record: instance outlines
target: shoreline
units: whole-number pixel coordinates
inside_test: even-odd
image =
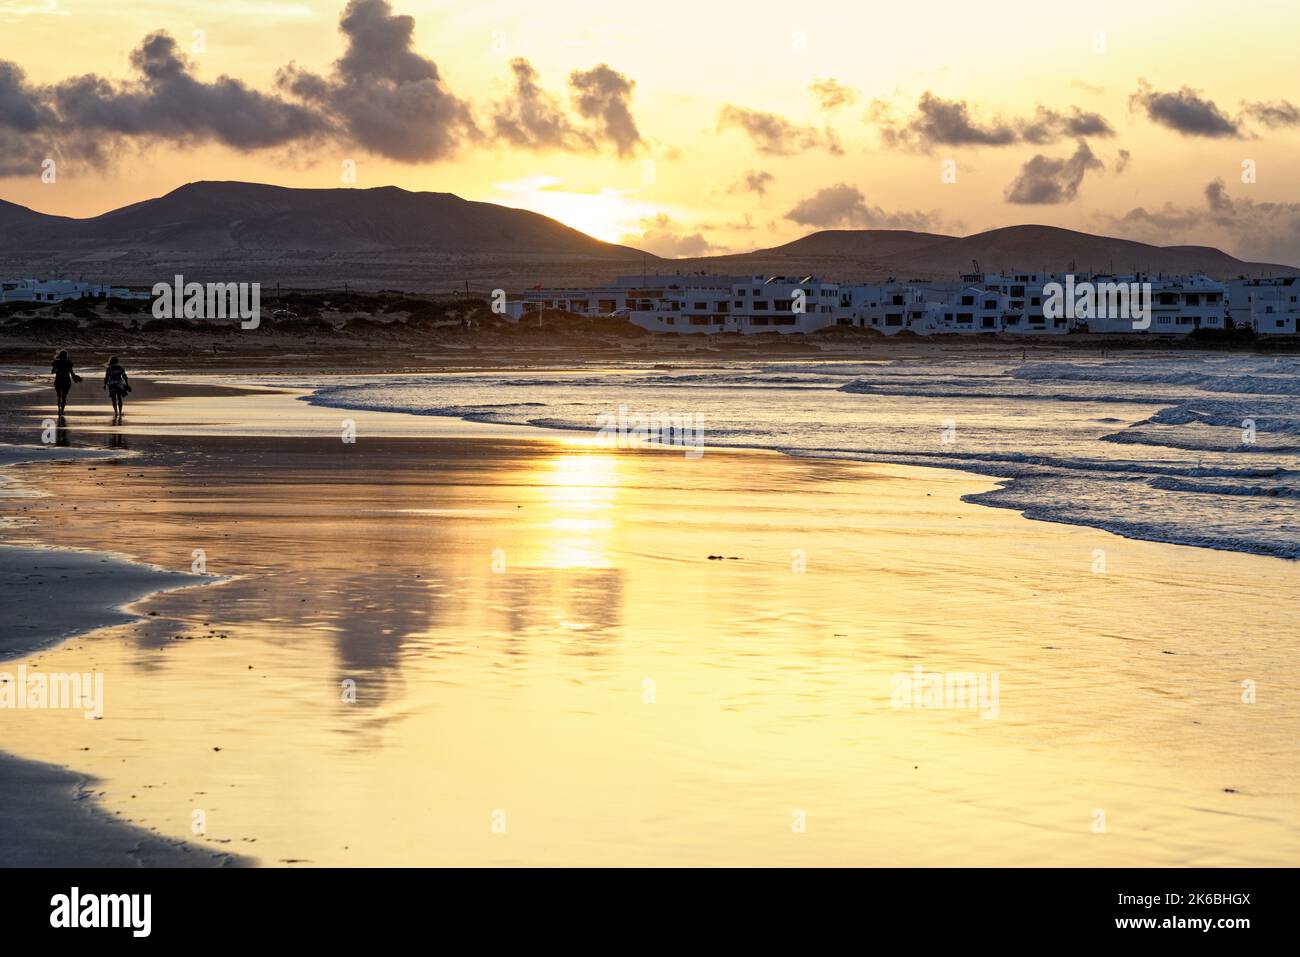
[[[0,540],[0,581],[3,585],[6,632],[0,636],[0,664],[104,627],[125,623],[138,618],[128,607],[161,592],[206,583],[216,579],[183,580],[187,577],[136,561],[111,549],[98,549],[80,545],[55,547],[34,542],[24,547]],[[70,464],[103,461],[112,456],[92,450],[2,444],[0,448],[0,501],[17,499],[30,502],[47,496],[46,492],[20,480],[13,467],[51,462]],[[0,533],[21,527],[22,519],[6,516],[0,523]],[[51,600],[59,588],[76,595],[76,603]],[[99,465],[86,465],[87,470],[98,471]]]
[[[61,766],[33,762],[0,752],[0,794],[5,795],[5,839],[0,845],[0,868],[249,867],[253,861],[233,852],[197,846],[182,839],[166,837],[153,828],[137,826],[107,812],[98,803],[94,788],[103,782]]]
[[[130,607],[165,592],[217,582],[212,576],[187,581],[185,576],[134,561],[111,552],[69,547],[25,547],[0,543],[0,580],[3,584],[6,634],[0,640],[0,669],[8,660],[27,656],[101,629],[129,623],[143,617],[130,611]],[[61,602],[51,593],[57,590],[76,595],[76,602]]]
[[[107,815],[182,839],[195,808],[209,814],[200,849],[256,848],[260,864],[497,863],[953,863],[942,848],[959,847],[992,864],[1269,863],[1295,853],[1294,804],[1300,773],[1285,744],[1299,729],[1280,698],[1296,667],[1282,637],[1298,601],[1269,593],[1271,563],[1255,556],[1141,542],[962,502],[992,481],[955,470],[808,459],[763,451],[721,450],[700,469],[670,450],[598,450],[582,437],[418,415],[357,414],[358,444],[340,443],[337,416],[283,394],[162,386],[113,430],[74,411],[69,427],[77,441],[124,442],[135,455],[101,482],[86,482],[84,469],[52,462],[18,467],[24,477],[50,493],[35,516],[42,539],[62,545],[109,537],[131,559],[176,570],[201,546],[219,582],[143,598],[147,616],[40,652],[41,668],[105,672],[112,705],[104,721],[30,711],[5,742],[26,761],[76,764],[105,783],[97,800]],[[1000,714],[899,710],[890,704],[891,676],[917,668],[1001,674]],[[1242,674],[1268,684],[1255,706],[1235,702]],[[510,810],[511,839],[494,839],[487,818],[499,806]],[[790,807],[808,809],[808,839],[790,843]],[[1098,840],[1088,817],[1099,806],[1111,814],[1112,836]],[[1112,574],[1089,573],[1094,548],[1107,549]],[[339,703],[343,680],[356,682],[356,703]]]

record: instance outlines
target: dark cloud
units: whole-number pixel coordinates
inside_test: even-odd
[[[597,145],[587,132],[576,127],[556,100],[540,88],[536,71],[526,59],[518,58],[510,62],[515,81],[511,98],[497,105],[492,119],[496,136],[514,145],[534,149],[549,148],[572,151],[590,150]]]
[[[1150,120],[1187,136],[1222,137],[1240,137],[1242,133],[1239,123],[1223,113],[1213,101],[1205,98],[1196,90],[1184,85],[1178,92],[1162,92],[1153,90],[1146,81],[1139,80],[1139,90],[1130,96],[1130,107],[1143,109]]]
[[[765,171],[748,171],[734,184],[729,188],[728,192],[733,193],[751,192],[761,196],[766,196],[768,185],[776,179],[773,175]]]
[[[802,225],[825,228],[846,227],[926,230],[932,226],[933,217],[919,211],[895,213],[888,213],[879,207],[869,205],[861,190],[848,184],[840,183],[820,190],[812,196],[801,200],[784,217]]]
[[[1126,171],[1131,161],[1131,152],[1126,149],[1119,149],[1117,158],[1114,169],[1117,174],[1121,174]]]
[[[325,75],[290,64],[277,71],[274,92],[261,92],[230,76],[202,81],[174,38],[164,32],[150,33],[130,55],[131,75],[117,82],[91,73],[46,86],[32,86],[16,63],[0,60],[0,176],[31,174],[45,157],[71,158],[99,166],[132,144],[161,139],[180,146],[216,143],[241,151],[328,142],[405,162],[421,162],[454,157],[464,146],[487,141],[468,103],[447,88],[434,61],[416,51],[414,44],[415,19],[394,13],[388,0],[349,0],[339,20],[345,49]],[[541,88],[528,61],[515,60],[513,96],[494,110],[490,134],[520,147],[594,150],[610,142],[621,156],[632,154],[642,141],[629,106],[634,83],[605,64],[569,77],[574,118]]]
[[[1019,174],[1007,188],[1005,196],[1007,202],[1019,204],[1057,204],[1070,202],[1076,198],[1086,172],[1091,169],[1103,168],[1103,164],[1095,156],[1085,141],[1079,140],[1074,154],[1067,158],[1053,158],[1038,154],[1024,164]]]
[[[857,99],[857,91],[850,87],[844,85],[835,79],[829,77],[824,80],[816,79],[810,84],[810,88],[818,102],[820,109],[828,112],[853,104]]]
[[[620,156],[630,156],[643,141],[631,112],[630,103],[635,83],[603,63],[587,71],[573,71],[569,80],[575,109],[581,116],[598,124],[605,139],[612,143]]]
[[[1162,244],[1219,245],[1240,258],[1290,265],[1300,265],[1300,202],[1259,202],[1246,198],[1232,198],[1222,180],[1216,179],[1207,184],[1202,193],[1202,206],[1180,206],[1169,203],[1154,209],[1138,207],[1118,216],[1100,214],[1097,218],[1105,227],[1136,239]]]
[[[57,130],[58,117],[44,100],[42,91],[28,84],[24,71],[15,64],[0,60],[0,176],[9,176],[39,173],[42,160],[58,155],[49,136]]]
[[[30,133],[51,125],[56,121],[56,116],[42,100],[41,92],[28,84],[24,71],[12,62],[0,61],[0,126],[21,133]]]
[[[223,76],[210,83],[198,80],[174,39],[166,33],[152,33],[130,55],[132,76],[118,84],[91,73],[41,87],[29,85],[21,69],[11,62],[0,61],[0,176],[32,173],[46,157],[102,165],[132,140],[164,139],[181,144],[216,142],[243,152],[285,144],[324,134],[328,124],[312,109],[251,89],[239,80]]]
[[[1063,114],[1039,105],[1033,118],[1019,124],[1020,135],[1027,142],[1038,144],[1052,143],[1064,138],[1073,138],[1089,136],[1108,137],[1114,136],[1115,132],[1107,120],[1098,113],[1081,111],[1078,107],[1072,107],[1070,113]]]
[[[175,40],[167,33],[152,33],[131,54],[130,61],[136,76],[119,85],[93,74],[66,80],[50,89],[51,101],[64,127],[84,133],[203,142],[212,141],[243,151],[276,146],[321,134],[328,126],[314,110],[251,89],[239,80],[223,76],[208,84],[193,77],[191,64],[180,51]]]
[[[880,127],[882,141],[886,147],[926,151],[938,146],[1007,146],[1023,141],[1040,145],[1083,136],[1113,137],[1115,131],[1102,115],[1073,106],[1065,113],[1039,105],[1032,117],[1025,119],[996,118],[985,123],[976,119],[970,106],[963,100],[946,100],[926,91],[919,99],[915,113],[901,124],[893,119],[886,104],[875,102],[868,114],[868,119]]]
[[[880,132],[886,146],[927,149],[937,145],[950,146],[965,146],[969,145],[998,146],[1014,143],[1018,137],[1015,127],[1003,121],[981,124],[974,120],[965,101],[944,100],[927,91],[918,100],[916,113],[900,128],[887,121]]]
[[[555,98],[540,88],[536,71],[526,59],[518,58],[510,63],[516,81],[510,97],[494,106],[493,127],[496,136],[514,145],[532,149],[555,149],[576,152],[595,152],[607,141],[622,156],[630,155],[643,142],[628,104],[635,86],[630,80],[603,64],[588,71],[574,71],[569,80],[574,109],[592,128],[586,129],[574,122]]]
[[[414,18],[393,13],[388,0],[349,0],[338,27],[346,40],[345,54],[335,63],[332,76],[323,77],[289,65],[277,77],[280,87],[306,102],[326,117],[354,144],[372,153],[407,162],[434,160],[453,155],[463,143],[481,138],[468,104],[451,93],[442,82],[436,63],[413,50]]]
[[[1285,100],[1279,100],[1272,102],[1257,102],[1244,104],[1244,110],[1246,114],[1271,129],[1300,126],[1300,108]]]
[[[835,155],[843,154],[843,148],[831,130],[819,130],[811,126],[798,126],[776,114],[752,110],[727,104],[719,111],[718,130],[735,127],[744,130],[751,138],[759,152],[770,155],[787,156],[813,149],[823,148]]]

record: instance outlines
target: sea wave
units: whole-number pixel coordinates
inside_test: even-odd
[[[1096,527],[1130,537],[1294,558],[1300,553],[1300,361],[1288,358],[1219,355],[1059,361],[813,362],[754,364],[703,369],[623,368],[611,373],[506,373],[392,376],[320,383],[307,401],[340,408],[462,417],[474,421],[592,431],[599,415],[622,406],[640,412],[693,413],[703,423],[705,446],[764,448],[797,455],[958,469],[999,479],[999,487],[969,499],[983,505],[1016,509],[1034,519]]]

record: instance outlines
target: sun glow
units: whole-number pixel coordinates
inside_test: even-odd
[[[654,217],[661,211],[657,206],[634,198],[633,191],[608,187],[585,191],[559,188],[564,181],[556,177],[540,174],[515,181],[495,184],[499,195],[493,200],[505,205],[537,212],[603,241],[615,243],[630,232],[638,232],[641,220]]]

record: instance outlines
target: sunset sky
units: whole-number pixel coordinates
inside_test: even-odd
[[[0,197],[50,213],[89,216],[201,179],[235,179],[314,187],[342,186],[345,160],[355,162],[356,186],[395,185],[534,209],[605,240],[627,242],[663,255],[698,255],[775,245],[821,228],[909,228],[963,234],[1018,223],[1045,223],[1155,242],[1218,245],[1243,258],[1300,264],[1300,73],[1294,62],[1300,7],[1278,4],[1094,2],[1083,6],[1022,2],[806,3],[579,2],[351,0],[136,0],[129,4],[67,0],[0,0]],[[42,160],[56,158],[56,182],[42,182]]]

